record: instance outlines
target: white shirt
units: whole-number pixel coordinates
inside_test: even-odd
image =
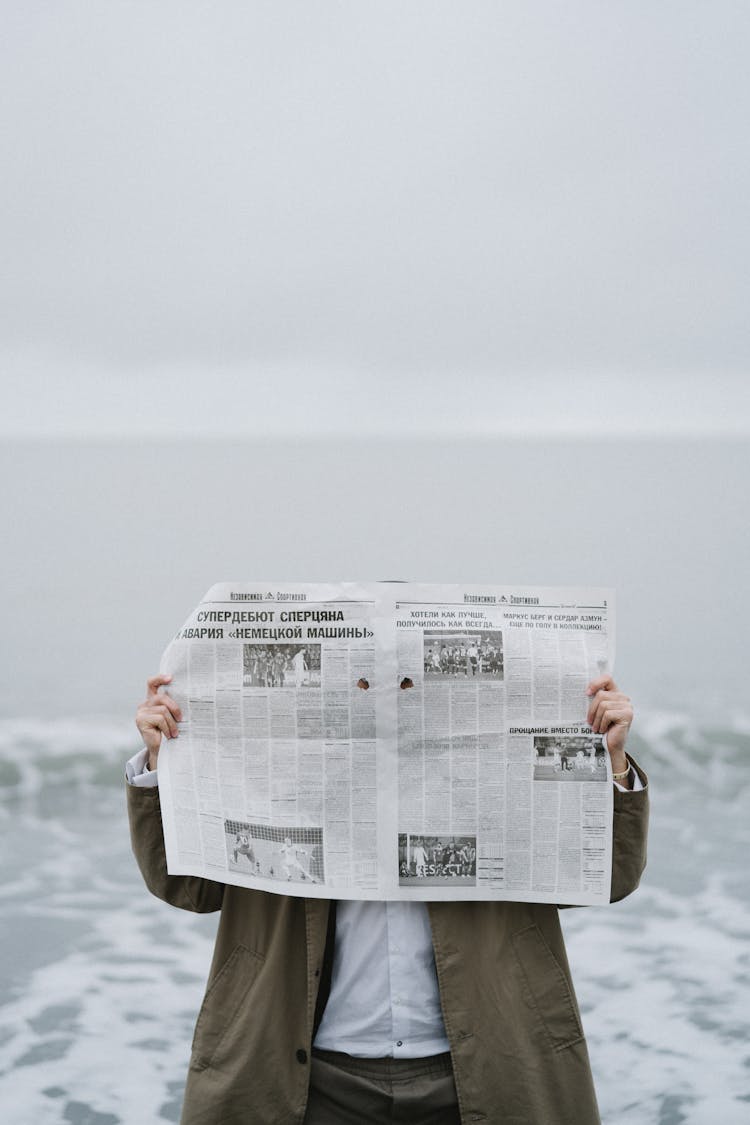
[[[420,1058],[450,1050],[443,1022],[427,907],[424,902],[368,902],[341,900],[337,902],[336,934],[330,995],[313,1045],[319,1048],[342,1052],[358,1057]],[[130,784],[147,787],[158,784],[157,771],[148,771],[148,751],[144,748],[126,763],[126,777]],[[632,792],[643,788],[640,778],[634,772]]]

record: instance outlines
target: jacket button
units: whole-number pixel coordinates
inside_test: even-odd
[[[306,1064],[308,1057],[306,1050],[301,1048],[296,1051],[296,1057],[297,1061],[301,1064]]]

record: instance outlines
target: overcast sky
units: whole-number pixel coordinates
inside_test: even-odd
[[[0,362],[5,388],[0,434],[447,432],[724,432],[750,431],[749,270],[750,6],[743,2],[473,2],[172,2],[82,3],[5,0],[0,48],[0,126],[5,160],[0,185]]]

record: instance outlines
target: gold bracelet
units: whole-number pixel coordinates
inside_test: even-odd
[[[631,767],[629,762],[625,771],[618,773],[612,773],[613,780],[618,781],[624,779],[630,773]]]

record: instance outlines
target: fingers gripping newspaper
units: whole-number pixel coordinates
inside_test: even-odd
[[[169,691],[183,710],[179,738],[163,745],[159,759],[159,786],[169,871],[290,895],[347,899],[480,900],[503,899],[585,905],[609,902],[612,850],[613,789],[609,754],[585,722],[588,682],[614,667],[614,596],[612,590],[342,582],[331,584],[226,583],[213,586],[164,653],[160,670],[173,676]]]

